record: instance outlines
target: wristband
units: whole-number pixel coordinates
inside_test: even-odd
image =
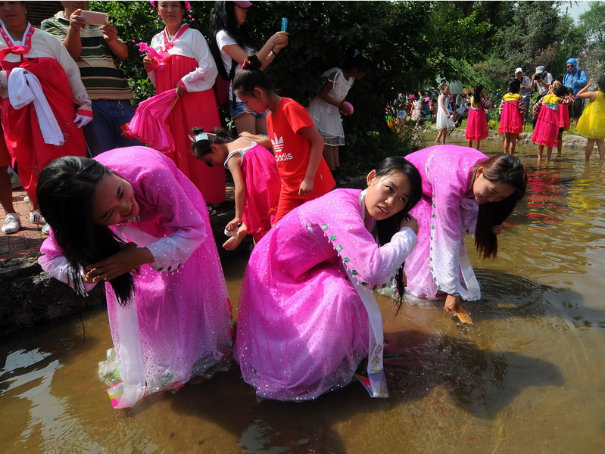
[[[275,46],[273,46],[271,50],[271,54],[272,53],[275,55],[273,56],[277,56],[277,52],[275,52]]]

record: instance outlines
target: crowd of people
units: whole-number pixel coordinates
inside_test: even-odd
[[[31,217],[49,225],[39,261],[45,271],[85,295],[97,284],[105,287],[113,346],[99,370],[114,408],[129,408],[149,394],[197,383],[229,367],[234,356],[245,380],[261,398],[302,401],[345,386],[356,376],[374,398],[389,396],[383,363],[384,341],[381,316],[373,291],[384,288],[401,305],[404,296],[442,300],[445,311],[465,322],[463,302],[481,299],[480,287],[465,249],[464,233],[472,233],[480,257],[496,257],[502,225],[526,193],[527,171],[514,152],[514,141],[527,106],[519,90],[533,83],[515,78],[501,107],[508,130],[506,153],[490,157],[478,150],[487,128],[485,110],[491,108],[479,84],[468,101],[468,147],[445,145],[446,134],[454,121],[446,83],[429,115],[435,115],[440,134],[436,145],[405,156],[388,157],[367,174],[365,190],[337,188],[350,178],[341,171],[338,150],[345,142],[341,115],[351,115],[355,108],[345,100],[349,90],[372,66],[359,49],[348,49],[342,67],[332,67],[321,76],[321,89],[308,108],[278,92],[265,70],[288,43],[287,30],[276,31],[259,50],[246,28],[247,1],[217,2],[212,17],[214,38],[229,85],[229,110],[240,135],[232,137],[220,127],[214,85],[219,72],[206,38],[183,22],[189,2],[151,1],[164,26],[147,47],[143,62],[159,98],[171,101],[164,127],[172,139],[170,149],[160,152],[119,134],[120,124],[134,115],[125,108],[132,95],[115,63],[126,54],[112,24],[90,24],[86,2],[63,2],[66,9],[42,24],[50,33],[33,29],[26,20],[27,2],[0,2],[0,56],[2,92],[2,125],[7,148],[0,163],[14,165],[34,206]],[[225,169],[231,172],[235,185],[235,216],[225,227],[225,249],[236,249],[248,233],[255,240],[239,296],[237,334],[234,338],[231,305],[210,221],[215,204],[225,201]],[[589,107],[577,125],[602,148],[603,79],[598,79],[599,92],[578,88],[575,99],[590,99]],[[559,121],[556,98],[561,92],[552,82],[545,94],[537,120]],[[415,123],[427,110],[426,100],[419,92],[410,117]],[[7,218],[14,214],[11,197],[0,196]],[[554,130],[543,127],[539,135],[550,138]]]
[[[545,145],[547,149],[545,160],[550,161],[553,148],[557,147],[557,156],[561,156],[564,131],[569,131],[573,123],[575,133],[587,138],[585,156],[588,161],[596,143],[601,161],[605,158],[603,140],[605,136],[605,113],[600,107],[603,79],[588,79],[585,72],[577,68],[577,59],[570,57],[564,74],[556,79],[542,66],[538,66],[531,78],[525,75],[521,67],[517,68],[503,96],[494,96],[501,99],[496,111],[499,118],[498,132],[503,136],[503,152],[513,154],[520,134],[532,116],[533,124],[532,141],[538,145],[538,159],[542,160]],[[483,85],[479,84],[472,91],[464,88],[455,96],[450,93],[448,85],[442,81],[439,85],[436,96],[431,97],[429,92],[405,95],[400,93],[393,104],[397,110],[398,124],[402,126],[408,123],[418,130],[424,119],[436,124],[438,135],[434,143],[444,143],[449,132],[467,120],[465,134],[469,147],[480,149],[480,142],[488,137],[492,103],[484,91]],[[594,83],[598,86],[596,91],[587,91]]]

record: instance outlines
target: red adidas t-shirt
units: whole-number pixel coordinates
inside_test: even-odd
[[[311,144],[306,138],[297,133],[303,128],[315,126],[306,109],[301,105],[292,99],[283,97],[274,115],[271,111],[267,117],[268,130],[282,183],[282,190],[292,196],[297,196],[299,188],[306,174],[310,158]],[[328,192],[335,186],[335,182],[325,160],[323,155],[314,180],[314,188],[312,192],[306,195],[298,197],[310,200],[321,196]]]

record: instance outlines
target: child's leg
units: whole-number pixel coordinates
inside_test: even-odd
[[[509,150],[510,138],[510,133],[506,132],[504,133],[503,146],[503,153],[508,154]]]
[[[247,226],[242,222],[235,235],[228,239],[222,246],[225,250],[233,250],[237,248],[248,234]]]
[[[557,156],[559,156],[559,158],[562,154],[562,148],[563,132],[559,132],[557,142]]]
[[[546,160],[547,162],[550,161],[552,153],[552,151],[553,147],[547,147],[547,153]]]
[[[473,140],[468,140],[468,147],[471,148],[472,148]]]
[[[476,142],[476,148],[479,152],[480,150],[480,142],[482,141],[478,140]]]
[[[597,146],[599,153],[600,159],[601,161],[605,160],[605,139],[597,139],[596,142],[597,142]]]
[[[517,134],[511,134],[510,145],[510,154],[513,155],[515,151],[517,139],[519,135]]]
[[[334,151],[335,146],[325,145],[324,148],[324,156],[330,170],[333,171],[335,170]]]
[[[538,160],[542,160],[543,152],[544,145],[538,145]]]
[[[594,147],[595,139],[587,139],[587,143],[585,149],[585,160],[587,161],[589,160],[592,153],[593,147]]]

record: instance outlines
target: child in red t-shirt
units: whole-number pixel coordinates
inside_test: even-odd
[[[267,120],[269,138],[260,141],[258,136],[253,136],[257,142],[266,146],[272,145],[282,185],[276,217],[276,222],[293,209],[307,201],[324,195],[335,186],[335,181],[323,157],[324,142],[307,111],[304,107],[292,99],[277,95],[273,90],[273,85],[268,76],[260,70],[261,64],[256,55],[249,55],[233,83],[233,91],[245,104],[248,109],[260,113],[270,110]]]

